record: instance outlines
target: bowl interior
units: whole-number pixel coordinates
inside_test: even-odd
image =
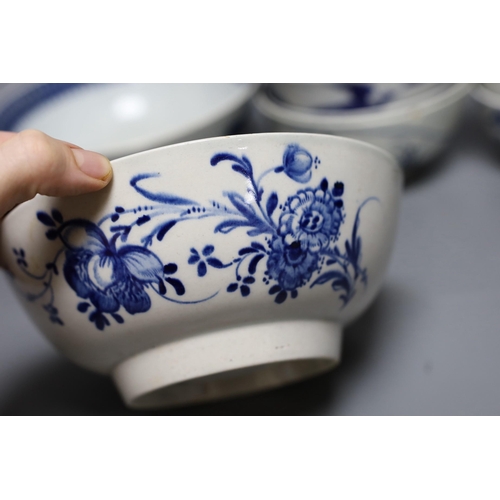
[[[5,122],[3,127],[15,131],[31,128],[40,130],[56,138],[77,144],[84,148],[100,152],[114,158],[150,147],[165,145],[189,137],[200,129],[229,114],[249,98],[254,87],[249,84],[197,84],[76,84],[68,85],[50,84],[32,89],[0,111],[0,123]]]

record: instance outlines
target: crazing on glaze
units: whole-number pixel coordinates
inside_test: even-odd
[[[56,306],[57,298],[52,284],[54,277],[62,273],[69,286],[81,300],[76,307],[99,331],[111,325],[111,320],[122,325],[125,314],[146,313],[151,307],[151,293],[174,303],[187,305],[211,300],[220,293],[238,294],[243,298],[248,297],[254,288],[265,286],[271,299],[278,305],[295,298],[311,288],[329,284],[344,306],[353,298],[359,283],[367,285],[368,273],[361,263],[362,239],[358,232],[362,207],[375,198],[367,198],[357,209],[349,237],[340,242],[341,230],[345,220],[343,197],[346,187],[341,180],[330,181],[325,176],[318,185],[309,185],[313,170],[319,167],[321,160],[297,144],[289,144],[285,149],[281,166],[269,168],[256,179],[250,159],[223,152],[213,155],[209,164],[215,168],[231,168],[227,175],[240,175],[246,178],[246,192],[227,191],[222,193],[225,203],[215,200],[207,205],[171,194],[150,192],[140,182],[159,174],[139,174],[130,179],[130,186],[145,199],[154,203],[130,208],[119,206],[96,223],[82,218],[66,220],[58,209],[35,214],[39,222],[47,227],[46,236],[49,240],[59,240],[62,245],[41,275],[30,272],[27,256],[22,248],[13,249],[19,267],[27,276],[41,284],[41,291],[25,295],[29,301],[40,301],[52,322],[63,326],[64,311],[60,312]],[[163,262],[151,248],[167,241],[174,227],[188,220],[215,219],[213,233],[227,234],[233,231],[245,232],[249,241],[227,263],[217,257],[217,250],[210,240],[191,249],[184,262]],[[209,280],[213,273],[227,273],[227,286],[200,300],[189,300],[189,289],[185,286],[180,268],[195,265],[198,280]],[[281,201],[276,191],[266,191],[263,180],[272,173],[286,175],[299,185],[299,189]],[[151,226],[149,232],[137,241],[134,228]],[[123,223],[131,215],[134,222]],[[103,227],[105,221],[109,227],[106,233]]]

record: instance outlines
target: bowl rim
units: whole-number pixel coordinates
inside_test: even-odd
[[[284,125],[299,127],[305,126],[318,131],[334,130],[340,132],[400,124],[408,121],[416,115],[422,117],[431,114],[449,106],[464,98],[471,92],[475,85],[470,83],[454,83],[441,92],[429,95],[421,95],[422,99],[415,99],[410,102],[402,103],[397,106],[364,112],[337,114],[326,114],[310,113],[284,107],[270,100],[264,92],[260,91],[252,98],[252,103],[255,108],[262,116]]]
[[[287,137],[291,140],[298,140],[302,137],[313,137],[325,139],[330,142],[355,145],[357,148],[371,151],[380,157],[384,158],[386,162],[382,167],[392,169],[400,178],[401,183],[403,178],[403,171],[394,155],[388,151],[380,147],[361,140],[325,133],[291,132],[266,132],[262,133],[253,133],[212,137],[187,141],[150,149],[117,158],[111,161],[113,167],[120,167],[113,170],[113,175],[121,175],[121,171],[125,172],[119,164],[123,162],[127,162],[145,157],[155,153],[188,147],[192,145],[208,143],[228,142],[229,141],[236,143],[251,138],[255,140],[273,138],[283,138]],[[21,211],[28,210],[32,200],[37,199],[41,197],[46,198],[60,199],[62,197],[53,197],[37,194],[35,197],[16,206],[0,219],[0,235],[3,222],[13,214]],[[98,193],[112,189],[113,181],[101,191],[94,192],[75,196],[75,198],[79,198],[89,195],[94,195]],[[64,197],[67,199],[73,198],[71,197]]]
[[[149,155],[152,151],[168,150],[200,143],[219,142],[229,140],[236,141],[242,141],[251,137],[256,137],[264,139],[275,137],[280,137],[293,136],[294,138],[305,137],[316,137],[339,143],[352,143],[362,148],[371,150],[384,157],[399,171],[400,169],[399,163],[393,154],[383,148],[362,140],[332,134],[317,132],[262,132],[258,133],[250,133],[220,136],[185,141],[155,148],[135,153],[111,160],[112,165],[125,159],[129,159]]]

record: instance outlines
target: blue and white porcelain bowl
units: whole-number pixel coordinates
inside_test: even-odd
[[[407,98],[395,98],[384,103],[379,102],[385,94],[381,89],[362,94],[363,99],[355,92],[350,93],[350,101],[331,109],[323,108],[291,106],[274,98],[264,86],[253,99],[253,129],[260,132],[304,132],[327,133],[362,140],[383,148],[395,156],[402,167],[407,168],[419,167],[430,162],[445,150],[460,120],[466,99],[472,88],[471,84],[440,84],[432,86]],[[374,100],[367,100],[370,95]]]
[[[101,192],[74,198],[59,199],[40,196],[15,208],[1,223],[1,258],[7,267],[21,302],[44,334],[65,355],[79,365],[113,377],[127,405],[137,408],[168,406],[207,401],[279,386],[329,370],[340,361],[342,327],[365,311],[381,287],[394,240],[402,182],[401,169],[389,154],[369,144],[328,135],[276,133],[222,137],[173,145],[115,160],[113,182]]]

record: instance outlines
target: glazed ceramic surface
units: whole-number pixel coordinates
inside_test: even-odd
[[[480,84],[473,91],[472,96],[479,112],[482,125],[489,137],[495,142],[500,143],[500,84]]]
[[[254,128],[260,131],[288,131],[329,133],[353,138],[371,143],[388,151],[396,157],[402,166],[408,168],[423,165],[438,156],[446,147],[460,119],[465,99],[473,87],[469,84],[443,84],[439,91],[430,89],[409,99],[383,106],[359,107],[340,111],[310,110],[294,108],[280,104],[270,97],[266,89],[262,89],[254,98]]]
[[[0,130],[10,130],[37,129],[59,139],[74,143],[86,149],[97,151],[112,158],[176,142],[231,133],[243,116],[247,104],[259,86],[252,84],[197,84],[28,84],[8,86],[0,91]]]
[[[360,314],[373,299],[381,286],[393,243],[401,189],[401,171],[392,157],[371,145],[327,135],[303,134],[255,134],[194,141],[145,152],[113,161],[114,177],[110,186],[100,192],[75,198],[59,199],[39,196],[8,213],[1,227],[1,256],[12,276],[12,283],[27,311],[51,342],[73,361],[92,370],[113,376],[127,404],[138,407],[172,405],[218,398],[280,385],[327,370],[339,362],[342,326]]]
[[[285,83],[281,84],[270,84],[266,85],[266,91],[269,96],[282,104],[320,111],[334,112],[383,106],[400,102],[426,92],[439,92],[442,86],[438,84],[420,83],[415,84],[407,83],[360,83],[356,84],[348,83],[343,84],[337,83],[309,84],[299,83]]]

